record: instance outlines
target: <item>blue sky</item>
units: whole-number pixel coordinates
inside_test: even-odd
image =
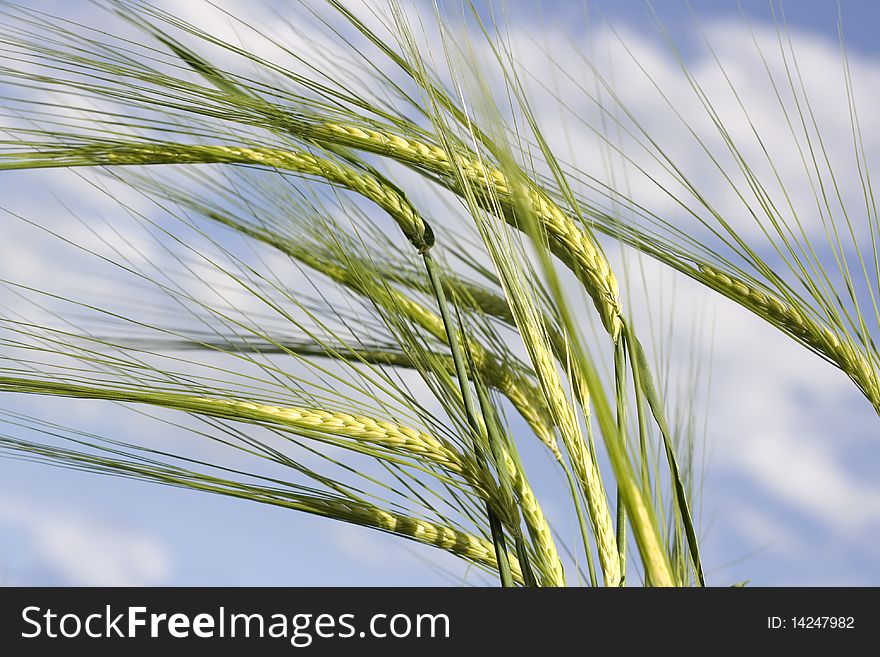
[[[850,47],[863,52],[877,52],[878,46],[873,27],[877,16],[876,3],[869,0],[799,0],[781,3],[768,0],[698,0],[688,3],[675,1],[669,2],[653,2],[653,10],[667,29],[677,36],[692,36],[693,18],[713,20],[720,18],[740,20],[744,14],[751,21],[768,23],[785,21],[790,28],[809,31],[837,40],[838,4],[847,42]],[[656,20],[648,3],[635,1],[596,0],[588,3],[594,12],[617,24],[623,21],[641,30],[650,31],[656,28]],[[574,8],[578,3],[543,3],[545,14],[551,14],[551,7],[557,6],[560,11],[581,16],[583,11]],[[525,11],[533,11],[534,3],[514,1],[513,5]]]
[[[721,585],[749,579],[758,584],[880,584],[880,485],[874,465],[880,460],[875,414],[843,376],[732,304],[712,299],[691,282],[677,280],[678,307],[711,316],[714,330],[695,347],[698,353],[713,354],[714,362],[707,442],[710,467],[704,483],[702,501],[703,553],[709,581]],[[462,577],[465,571],[453,560],[428,549],[386,538],[376,533],[270,507],[220,497],[88,475],[19,461],[0,460],[0,583],[34,585],[89,584],[244,585],[445,584],[450,577],[426,565],[429,560]],[[59,171],[0,175],[0,205],[36,220],[63,224],[67,206],[84,216],[93,211],[112,215],[114,205],[90,193],[72,173]],[[837,2],[786,2],[786,17],[806,61],[815,62],[818,76],[837,49]],[[0,247],[2,278],[38,277],[50,284],[72,286],[51,241],[22,228]],[[642,1],[594,3],[659,72],[674,70]],[[877,3],[842,0],[844,24],[850,52],[867,81],[880,74],[877,40],[872,32],[878,17]],[[696,0],[691,3],[714,43],[748,74],[750,59],[735,60],[742,25],[735,2]],[[658,1],[660,17],[695,66],[705,63],[685,4]],[[72,416],[101,432],[125,431],[132,427],[128,414],[63,401],[54,408],[59,417]],[[544,3],[541,11],[546,18],[558,18],[575,35],[583,29],[573,3]],[[512,3],[512,25],[527,32],[535,25],[534,3]],[[756,27],[767,27],[768,3],[757,0],[741,3]],[[47,408],[37,400],[14,400],[5,406],[41,413]],[[67,3],[63,9],[69,16],[86,10],[87,3]],[[762,90],[746,88],[760,105]],[[668,276],[647,265],[651,277]],[[879,136],[869,136],[868,148],[875,148]],[[681,335],[687,335],[688,323],[682,319]],[[0,306],[13,302],[0,293]]]

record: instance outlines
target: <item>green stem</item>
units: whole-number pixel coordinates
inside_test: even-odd
[[[569,468],[563,464],[563,468],[569,485],[574,504],[584,546],[591,586],[598,587],[597,577],[593,560],[588,527],[583,511],[582,504],[582,495]]]
[[[515,546],[523,577],[525,587],[533,588],[539,585],[532,570],[526,545],[521,535],[518,535],[515,539]]]
[[[638,369],[643,393],[663,438],[665,455],[666,455],[677,511],[684,528],[696,581],[699,586],[705,586],[705,579],[695,530],[685,488],[682,479],[673,443],[662,406],[653,383],[643,347],[631,333],[632,362]]]
[[[642,395],[642,387],[640,370],[634,362],[631,362],[631,369],[633,377],[633,387],[635,394],[635,403],[637,414],[639,437],[640,473],[643,489],[646,495],[650,495],[649,457],[647,447],[647,419],[645,416]]]
[[[615,382],[617,425],[621,446],[626,452],[626,350],[624,338],[621,334],[614,343]],[[617,541],[621,575],[620,586],[625,586],[626,574],[627,517],[625,504],[619,486],[617,496]]]
[[[455,367],[467,418],[476,438],[481,434],[476,408],[469,385],[469,378],[465,365],[455,327],[451,318],[442,282],[433,259],[428,252],[422,254],[429,280],[437,300]],[[498,563],[501,582],[503,587],[513,587],[514,584],[507,553],[502,526],[496,515],[487,501],[487,512]],[[484,452],[475,437],[475,447],[478,456]]]

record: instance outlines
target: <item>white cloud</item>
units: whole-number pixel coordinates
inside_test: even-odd
[[[171,574],[171,557],[165,547],[154,538],[141,532],[123,528],[71,511],[55,508],[47,508],[10,497],[1,497],[0,502],[0,525],[6,525],[5,531],[21,532],[29,538],[41,567],[57,572],[66,585],[85,586],[140,586],[163,584]]]
[[[727,301],[717,307],[716,374],[713,379],[714,402],[709,412],[717,450],[715,464],[719,469],[738,471],[748,475],[765,493],[852,540],[880,524],[880,482],[863,478],[852,472],[846,459],[847,447],[846,432],[857,432],[861,423],[876,421],[869,409],[854,416],[841,412],[850,405],[867,406],[850,382],[842,374],[754,318],[742,316],[745,312]],[[836,426],[836,433],[828,434],[829,426]]]
[[[772,513],[768,513],[759,507],[751,506],[742,503],[732,502],[726,512],[731,519],[731,525],[740,532],[760,550],[769,550],[797,557],[803,558],[808,551],[808,547],[803,544],[798,534],[779,522]]]

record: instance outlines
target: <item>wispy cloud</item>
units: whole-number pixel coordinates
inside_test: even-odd
[[[65,585],[112,586],[135,586],[167,584],[172,572],[171,556],[165,546],[154,537],[59,507],[48,508],[30,503],[22,499],[0,496],[0,525],[4,532],[17,533],[25,537],[32,551],[30,568],[43,572],[48,571]],[[22,582],[33,585],[40,582]]]

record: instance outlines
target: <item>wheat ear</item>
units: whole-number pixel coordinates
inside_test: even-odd
[[[483,201],[491,204],[491,199],[497,198],[506,204],[505,219],[515,227],[517,223],[513,207],[515,200],[504,172],[470,154],[457,155],[454,164],[444,149],[436,145],[386,132],[337,123],[312,124],[308,123],[296,123],[291,129],[302,137],[323,141],[331,141],[367,151],[385,155],[420,167],[444,177],[447,184],[454,187],[454,174],[457,169],[467,176],[469,183],[484,191],[480,196]],[[545,193],[531,185],[526,193],[535,213],[543,223],[549,237],[549,245],[554,254],[576,273],[589,293],[609,334],[615,341],[620,333],[622,311],[619,299],[619,285],[604,256],[590,235],[578,226]]]
[[[714,289],[743,306],[750,309],[762,318],[824,356],[842,370],[856,384],[878,413],[880,413],[880,383],[876,369],[864,355],[850,343],[842,342],[833,331],[773,294],[761,290],[708,266],[702,265],[698,268],[704,281]]]
[[[565,586],[564,571],[550,528],[543,511],[536,497],[521,468],[505,448],[502,452],[503,465],[507,470],[512,487],[520,503],[520,507],[528,529],[536,548],[540,553],[538,562],[544,566],[545,576],[545,585],[552,586]]]
[[[494,546],[491,542],[460,529],[387,511],[365,502],[330,497],[326,498],[279,489],[269,489],[168,466],[160,466],[135,460],[108,459],[99,453],[82,452],[28,441],[0,437],[0,451],[18,452],[25,448],[30,455],[47,458],[53,463],[66,463],[80,469],[88,469],[102,473],[113,473],[171,485],[184,485],[190,489],[265,503],[384,531],[421,543],[440,548],[493,571],[498,570]],[[517,560],[510,555],[513,578],[519,583],[523,582],[522,573]]]
[[[133,142],[103,141],[96,144],[91,143],[60,148],[51,146],[29,153],[16,152],[3,154],[4,162],[0,159],[0,169],[113,165],[177,164],[210,163],[239,163],[261,165],[318,177],[352,190],[375,202],[395,219],[403,232],[420,253],[427,251],[433,243],[433,235],[401,191],[387,183],[344,164],[306,152],[288,149],[219,145],[182,144],[166,142]]]
[[[372,443],[397,452],[416,455],[441,465],[451,472],[467,476],[473,471],[473,466],[453,447],[427,433],[399,424],[358,415],[292,406],[280,406],[233,399],[189,395],[180,393],[144,391],[120,388],[100,388],[61,381],[49,381],[16,377],[0,377],[0,391],[40,394],[88,399],[99,399],[133,403],[140,403],[226,419],[271,425],[296,432],[307,432],[311,435],[324,434],[353,439],[360,442]]]

